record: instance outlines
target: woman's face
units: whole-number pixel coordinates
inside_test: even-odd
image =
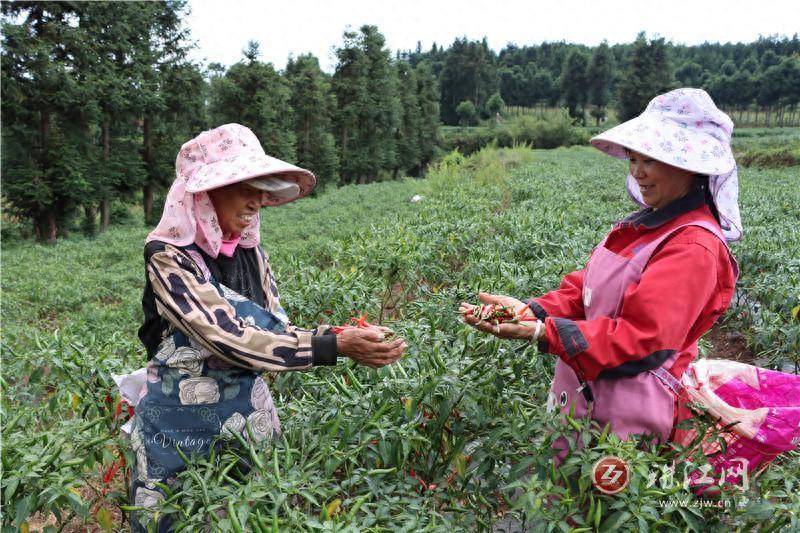
[[[216,212],[220,227],[224,237],[229,238],[233,235],[242,233],[250,224],[262,205],[263,191],[247,185],[245,181],[233,184],[208,191]]]
[[[638,183],[644,203],[655,209],[659,209],[688,193],[694,179],[694,173],[664,163],[634,151],[628,151],[630,169],[630,173]]]

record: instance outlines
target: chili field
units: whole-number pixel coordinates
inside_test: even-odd
[[[564,274],[582,266],[592,248],[617,220],[634,209],[623,188],[626,165],[584,146],[551,150],[485,149],[469,157],[450,153],[425,178],[345,187],[262,213],[263,245],[270,255],[288,315],[296,325],[337,324],[360,312],[395,329],[410,345],[399,363],[376,371],[340,359],[338,366],[278,375],[271,387],[282,423],[283,436],[266,447],[221,449],[209,459],[195,461],[158,511],[172,514],[183,530],[265,531],[304,530],[349,531],[523,530],[626,531],[800,530],[800,452],[781,456],[746,488],[725,485],[706,507],[679,483],[652,482],[672,464],[704,463],[693,450],[655,450],[569,419],[569,431],[544,407],[555,361],[523,342],[497,340],[471,330],[458,320],[458,302],[475,300],[478,289],[528,298],[554,288]],[[2,282],[2,530],[128,530],[125,462],[130,451],[117,430],[128,414],[119,410],[111,376],[143,367],[146,357],[135,333],[140,324],[145,226],[116,227],[94,239],[70,238],[50,247],[23,242],[3,245]],[[739,303],[725,317],[725,326],[742,333],[762,364],[776,366],[800,363],[800,325],[796,318],[800,297],[800,166],[770,169],[741,169],[741,201],[746,238],[732,247],[742,269]],[[629,487],[617,495],[602,494],[590,485],[591,465],[609,453],[624,458],[631,467]],[[575,440],[575,429],[582,444],[556,472],[551,461],[550,442],[563,433]],[[239,477],[231,467],[239,461],[248,462],[252,472]],[[702,416],[694,422],[706,428],[712,422]]]

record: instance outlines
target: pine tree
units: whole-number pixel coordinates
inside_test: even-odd
[[[472,101],[468,100],[463,100],[456,108],[456,113],[458,117],[458,123],[462,126],[472,126],[477,124],[478,112]]]
[[[271,64],[259,61],[260,54],[257,42],[251,41],[243,52],[245,60],[232,65],[222,78],[212,83],[209,114],[212,122],[215,126],[227,123],[239,123],[251,129],[260,141],[265,151],[271,156],[290,161],[295,160],[295,151],[294,118],[290,104],[291,92],[288,83],[275,70]]]
[[[397,156],[396,137],[400,124],[401,110],[397,92],[397,81],[396,70],[391,64],[389,52],[384,46],[386,41],[375,26],[361,26],[359,33],[345,32],[343,46],[336,51],[338,62],[332,83],[338,106],[334,122],[335,135],[339,145],[342,183],[357,182],[362,183],[375,180],[383,173],[394,170]]]
[[[615,59],[605,40],[594,50],[587,72],[588,84],[588,100],[594,107],[591,112],[596,121],[597,127],[605,119],[606,113],[606,108],[610,99],[610,91],[615,69]]]
[[[98,114],[95,125],[87,125],[93,157],[89,157],[90,166],[86,176],[91,185],[91,193],[83,198],[86,219],[85,228],[91,234],[94,230],[95,207],[99,205],[101,231],[106,231],[110,222],[110,205],[112,198],[129,198],[133,192],[144,184],[146,176],[144,163],[132,141],[138,134],[135,128],[137,106],[137,92],[129,90],[142,82],[144,69],[150,69],[151,65],[133,62],[131,52],[140,36],[149,27],[148,14],[133,3],[112,4],[100,2],[80,3],[80,26],[91,45],[91,52],[82,56],[83,61],[77,70],[87,78],[86,83],[93,88]]]
[[[310,54],[301,56],[296,59],[290,59],[287,65],[285,75],[291,90],[290,104],[294,113],[294,131],[297,143],[296,161],[298,165],[313,171],[321,184],[336,183],[339,163],[331,123],[333,113],[336,107],[336,100],[332,92],[329,79],[321,70],[317,58]]]
[[[486,40],[480,41],[468,41],[464,39],[456,39],[446,55],[440,79],[441,97],[441,113],[443,122],[447,124],[455,124],[459,118],[456,112],[457,106],[465,100],[469,100],[478,111],[483,109],[489,96],[498,90],[499,82],[494,54],[489,48]]]
[[[89,89],[79,83],[76,72],[75,57],[85,40],[77,21],[76,6],[64,3],[15,2],[2,4],[3,19],[2,104],[2,160],[3,194],[16,214],[33,220],[37,239],[53,243],[59,234],[63,234],[67,224],[89,187],[83,176],[87,167],[85,131],[75,119],[92,100]]]
[[[439,141],[440,119],[439,105],[440,97],[438,85],[431,66],[427,61],[421,61],[415,69],[417,84],[417,98],[420,111],[419,130],[418,138],[420,149],[420,167],[413,173],[417,175],[421,174],[422,169],[434,159]]]
[[[154,194],[170,185],[174,178],[174,168],[172,163],[181,141],[171,140],[169,145],[164,141],[171,138],[172,125],[168,123],[169,114],[166,106],[164,85],[169,83],[170,70],[185,64],[189,46],[188,31],[182,27],[181,18],[185,13],[187,0],[168,0],[136,3],[141,20],[136,29],[140,34],[130,51],[132,63],[140,70],[135,103],[137,115],[141,117],[141,152],[145,170],[145,180],[142,186],[143,207],[145,223],[152,226],[160,213],[153,213]],[[194,93],[183,94],[184,99],[194,98]],[[165,150],[172,151],[168,158]]]
[[[418,172],[421,158],[420,141],[420,131],[421,113],[418,92],[418,85],[415,72],[412,66],[404,60],[396,61],[398,84],[398,95],[401,107],[401,119],[400,126],[397,131],[396,143],[397,149],[397,158],[394,171],[394,178],[398,177],[400,172]]]
[[[367,120],[364,125],[369,127],[362,139],[367,152],[368,160],[372,162],[366,180],[375,181],[382,172],[388,172],[394,170],[397,164],[397,152],[396,133],[400,126],[402,109],[397,90],[398,83],[396,70],[391,63],[389,50],[385,46],[385,39],[375,26],[362,26],[361,31],[364,51],[369,63],[367,93],[370,98],[370,105],[367,109]]]
[[[588,86],[587,71],[589,62],[586,56],[582,51],[576,50],[572,50],[566,58],[560,81],[562,96],[572,118],[578,119],[582,124],[584,121],[584,109],[588,96],[587,92]]]
[[[505,103],[499,92],[496,92],[489,97],[486,104],[486,110],[490,117],[494,117],[500,114],[504,107],[505,107]]]
[[[675,72],[675,77],[676,79],[682,87],[695,87],[695,88],[703,86],[705,79],[704,72],[702,66],[698,63],[689,61],[682,64]]]
[[[361,140],[363,108],[370,105],[368,96],[367,79],[369,68],[368,60],[360,45],[358,34],[351,32],[345,32],[343,45],[336,50],[338,62],[332,81],[332,86],[337,102],[337,109],[334,116],[334,131],[339,151],[340,169],[340,184],[351,183],[367,172],[368,161],[361,147]]]
[[[533,75],[529,76],[529,92],[531,96],[529,101],[532,106],[537,104],[544,105],[554,105],[558,98],[558,91],[554,81],[550,73],[545,70],[535,70]]]
[[[663,38],[654,39],[648,42],[644,33],[640,33],[635,41],[630,62],[618,85],[618,109],[619,119],[624,121],[634,117],[641,113],[653,97],[670,89],[672,85],[672,78],[666,53],[666,47]]]

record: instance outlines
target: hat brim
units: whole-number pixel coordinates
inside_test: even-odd
[[[628,157],[627,150],[632,150],[672,166],[700,174],[717,175],[728,173],[736,166],[730,146],[702,130],[685,123],[681,123],[645,116],[639,116],[606,131],[590,139],[591,145],[611,156],[624,159]],[[658,141],[652,142],[654,134]]]
[[[276,206],[291,202],[308,195],[313,189],[316,184],[316,179],[313,173],[307,170],[266,155],[260,156],[248,155],[243,154],[203,165],[187,180],[186,191],[190,193],[206,192],[215,189],[255,178],[274,176],[296,183],[300,190],[296,197],[284,198],[279,199],[266,195],[262,206]]]

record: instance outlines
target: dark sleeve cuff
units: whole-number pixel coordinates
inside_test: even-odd
[[[337,349],[336,334],[327,331],[324,335],[312,336],[311,342],[313,363],[314,366],[331,366],[337,364]]]
[[[544,321],[549,315],[545,309],[537,302],[533,299],[528,300],[528,306],[534,314],[539,320]]]
[[[568,359],[572,359],[579,354],[589,348],[589,343],[575,322],[569,319],[556,317],[551,319],[554,324],[565,354]]]

